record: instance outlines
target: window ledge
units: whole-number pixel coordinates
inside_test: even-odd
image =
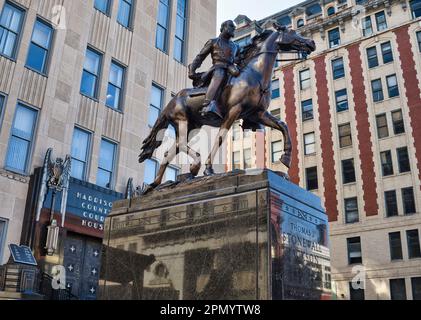
[[[17,63],[17,59],[15,58],[10,57],[0,53],[0,57],[2,57],[15,63]]]
[[[48,78],[47,74],[34,69],[29,66],[25,65],[25,67],[26,69],[31,71],[45,78]]]
[[[0,169],[0,176],[2,176],[8,178],[8,179],[17,181],[25,184],[29,183],[29,175],[27,175],[20,173],[15,172],[5,168],[6,169]]]
[[[114,111],[123,115],[124,114],[122,110],[113,108],[114,107],[111,107],[106,104],[105,103],[105,107]]]
[[[81,92],[80,93],[81,96],[93,101],[97,103],[99,103],[99,99],[97,98],[92,97],[85,94]]]

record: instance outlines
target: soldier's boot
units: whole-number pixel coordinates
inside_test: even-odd
[[[210,115],[216,115],[218,118],[223,119],[223,117],[215,100],[211,100],[213,101],[205,101],[203,105],[203,110],[202,108],[201,115],[204,117],[206,117]]]

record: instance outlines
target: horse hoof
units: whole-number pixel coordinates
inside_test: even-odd
[[[213,176],[215,173],[213,169],[211,168],[206,168],[205,172],[204,170],[204,175],[207,176]]]
[[[155,186],[151,185],[145,183],[143,186],[141,194],[144,195],[146,195],[153,191],[155,188]]]
[[[281,158],[280,160],[282,164],[283,163],[287,168],[290,168],[291,164],[291,157],[289,155],[285,155],[285,153]]]

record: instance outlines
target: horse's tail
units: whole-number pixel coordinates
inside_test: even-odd
[[[160,147],[163,141],[164,136],[164,132],[169,126],[170,122],[165,112],[162,112],[151,131],[148,137],[143,141],[143,145],[141,149],[142,151],[139,157],[139,163],[143,163],[146,160],[151,158],[155,150]]]

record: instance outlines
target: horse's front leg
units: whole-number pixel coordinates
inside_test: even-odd
[[[286,123],[280,120],[279,120],[270,113],[266,111],[260,113],[259,116],[260,122],[264,125],[271,128],[281,131],[284,137],[284,153],[280,160],[286,167],[290,168],[291,164],[292,152],[292,146],[291,139],[288,127]]]
[[[238,104],[231,108],[228,113],[222,124],[217,136],[216,141],[206,162],[206,169],[204,173],[205,176],[209,176],[214,174],[213,165],[213,161],[220,147],[223,143],[229,130],[237,119],[238,119],[242,112],[242,108],[240,104]]]

